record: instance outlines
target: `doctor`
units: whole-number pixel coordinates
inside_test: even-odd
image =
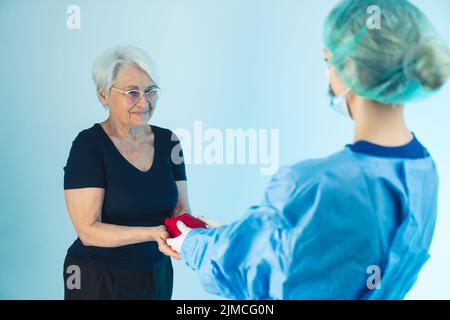
[[[281,169],[272,179],[261,204],[251,207],[241,220],[221,226],[211,223],[208,229],[189,229],[180,222],[179,227],[183,233],[178,237],[167,241],[189,267],[196,271],[204,288],[211,293],[234,299],[402,299],[412,286],[422,266],[426,262],[436,220],[438,185],[438,176],[434,161],[427,150],[404,123],[404,104],[428,96],[443,86],[450,74],[450,53],[421,11],[407,0],[344,0],[331,11],[325,22],[324,39],[332,106],[354,121],[355,127],[353,142],[340,151],[326,158],[305,161]],[[373,30],[367,27],[367,7],[378,4],[382,13],[382,28]]]

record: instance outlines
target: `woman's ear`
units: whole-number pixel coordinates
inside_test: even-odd
[[[97,90],[97,94],[98,98],[102,105],[108,105],[108,98],[104,89],[105,88],[98,88]]]
[[[330,63],[331,57],[331,53],[328,48],[324,48],[324,56],[328,63],[329,61]]]

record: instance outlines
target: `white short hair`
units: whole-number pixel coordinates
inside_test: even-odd
[[[155,84],[157,84],[156,75],[154,70],[155,66],[153,60],[149,57],[145,51],[139,48],[130,46],[118,46],[107,50],[97,58],[93,66],[92,77],[97,89],[102,88],[108,94],[117,77],[119,71],[123,66],[136,65],[146,73]]]

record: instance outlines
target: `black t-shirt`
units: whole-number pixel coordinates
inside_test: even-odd
[[[101,222],[105,223],[126,226],[156,226],[164,224],[164,219],[170,216],[178,201],[178,193],[175,181],[186,180],[185,166],[183,162],[177,164],[172,161],[172,153],[182,157],[181,147],[175,137],[170,130],[151,125],[152,130],[155,134],[154,145],[155,150],[153,164],[147,172],[142,171],[135,167],[124,158],[100,124],[96,123],[93,127],[80,132],[73,142],[64,172],[64,189],[70,189],[90,187],[105,188],[105,194],[101,216]],[[165,257],[159,250],[156,242],[152,241],[112,248],[89,246],[84,246],[78,237],[68,250],[68,254],[98,265],[142,268],[151,269],[158,265]]]

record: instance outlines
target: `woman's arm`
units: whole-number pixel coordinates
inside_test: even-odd
[[[149,241],[158,241],[159,249],[164,253],[179,259],[179,255],[168,246],[165,241],[170,236],[164,226],[152,227],[132,227],[107,224],[101,222],[101,211],[103,203],[105,190],[102,188],[81,188],[65,190],[66,205],[73,224],[78,235],[83,244],[87,246],[110,247],[115,247]]]
[[[196,272],[204,289],[211,293],[233,299],[266,299],[271,297],[270,287],[268,283],[274,284],[276,293],[275,298],[280,298],[278,287],[283,287],[282,275],[286,273],[290,255],[289,249],[288,232],[282,216],[272,208],[253,206],[247,213],[245,218],[220,227],[207,229],[199,228],[188,231],[182,244],[180,254],[186,265]],[[168,241],[171,246],[178,238]]]
[[[176,242],[178,238],[169,239],[169,244],[176,244],[173,248],[181,248],[180,253],[182,258],[187,265],[197,273],[203,286],[208,292],[233,299],[252,299],[283,298],[283,281],[282,277],[287,271],[291,257],[291,247],[289,243],[290,225],[285,216],[285,207],[291,201],[296,185],[292,177],[295,177],[291,170],[287,168],[278,172],[272,179],[266,191],[264,200],[261,205],[251,206],[242,219],[229,224],[207,229],[199,228],[188,231],[185,235],[184,241],[179,246]],[[300,209],[296,207],[288,210],[295,214]]]
[[[176,206],[173,211],[172,216],[176,216],[180,215],[184,213],[188,213],[191,214],[191,209],[189,204],[188,195],[187,182],[186,180],[182,180],[180,181],[176,181],[176,184],[178,192],[178,200]]]

